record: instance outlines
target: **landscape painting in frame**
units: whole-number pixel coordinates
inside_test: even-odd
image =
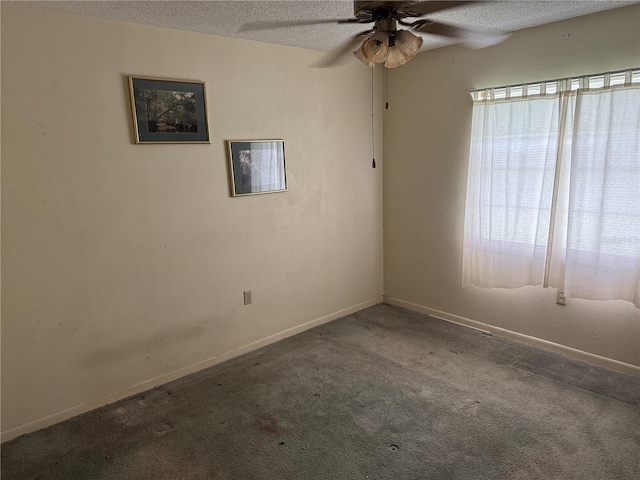
[[[230,167],[231,192],[232,196],[251,195],[287,191],[284,149],[284,140],[240,140],[240,141],[227,141]]]
[[[129,76],[129,80],[133,117],[135,139],[136,143],[210,143],[206,111],[205,87],[204,82],[184,80],[176,80]]]

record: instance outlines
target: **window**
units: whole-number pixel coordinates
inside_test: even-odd
[[[555,286],[569,296],[591,299],[622,299],[630,301],[640,308],[640,69],[586,77],[482,90],[470,92],[474,100],[465,221],[463,264],[463,285],[512,288],[527,285]]]

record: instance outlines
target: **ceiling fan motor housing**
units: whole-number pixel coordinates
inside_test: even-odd
[[[365,23],[375,21],[380,18],[389,18],[393,13],[393,7],[390,7],[390,2],[386,1],[378,1],[354,0],[354,15],[360,22]]]
[[[360,23],[366,23],[383,19],[388,19],[392,18],[399,19],[405,17],[413,17],[418,14],[412,12],[412,6],[420,2],[410,1],[381,1],[359,0],[354,0],[354,15]]]
[[[388,37],[388,46],[393,46],[395,43],[395,36],[397,32],[397,24],[396,19],[390,18],[388,19],[380,19],[376,20],[375,25],[375,29],[379,32],[384,32]]]

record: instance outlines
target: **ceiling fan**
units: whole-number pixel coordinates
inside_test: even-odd
[[[354,18],[290,21],[261,21],[245,24],[240,31],[333,23],[344,24],[374,24],[372,28],[359,33],[351,37],[316,66],[334,66],[350,51],[355,49],[353,55],[366,65],[373,67],[377,64],[383,63],[386,68],[394,68],[404,64],[419,52],[424,40],[410,31],[420,34],[433,34],[461,40],[471,47],[479,48],[495,44],[504,40],[509,35],[481,33],[424,18],[431,14],[460,6],[480,2],[468,1],[380,1],[354,0]],[[410,29],[398,29],[398,25],[404,26]]]

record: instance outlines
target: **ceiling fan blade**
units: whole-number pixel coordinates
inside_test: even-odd
[[[444,36],[461,40],[464,45],[470,48],[477,49],[488,47],[500,43],[508,38],[512,34],[503,32],[480,32],[428,20],[420,20],[410,24],[414,31],[425,34],[430,34]]]
[[[410,24],[411,28],[415,31],[421,33],[437,35],[455,38],[463,38],[468,31],[465,29],[429,20],[419,20]]]
[[[341,44],[339,47],[325,55],[321,60],[313,65],[315,67],[330,67],[338,65],[343,59],[350,58],[346,56],[357,48],[361,42],[363,42],[374,30],[367,30],[359,33],[351,37]]]
[[[354,19],[327,19],[305,20],[281,21],[276,20],[274,21],[262,21],[250,22],[243,25],[238,29],[238,32],[282,28],[311,25],[336,23],[338,24],[357,23],[358,19],[352,18]]]
[[[481,3],[476,1],[423,1],[421,2],[408,2],[408,4],[399,6],[398,10],[406,13],[410,16],[422,16],[448,9],[460,6],[475,3]]]

